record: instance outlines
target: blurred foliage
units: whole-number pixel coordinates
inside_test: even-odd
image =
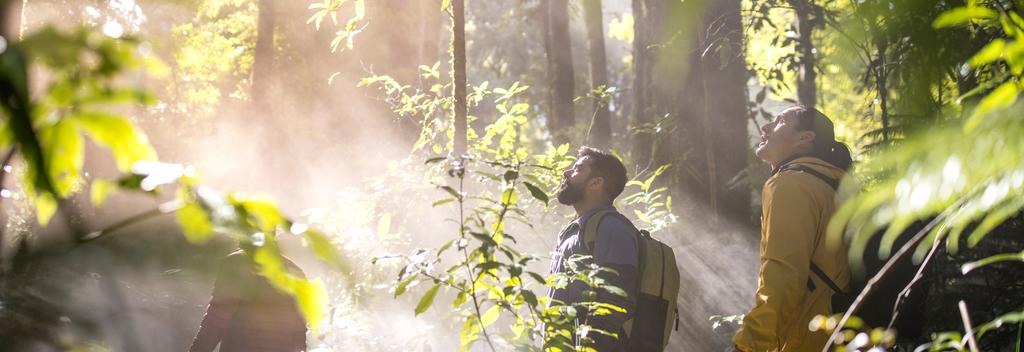
[[[174,25],[171,31],[176,44],[173,60],[176,75],[168,92],[173,95],[173,110],[196,118],[213,113],[217,105],[224,101],[225,96],[238,99],[246,99],[250,93],[251,79],[250,75],[253,63],[257,32],[256,25],[258,10],[256,2],[248,0],[209,0],[198,2],[195,18],[187,23]]]
[[[837,212],[829,229],[830,241],[839,241],[844,233],[851,244],[851,265],[859,265],[861,256],[871,235],[880,232],[883,240],[878,255],[886,257],[891,254],[894,241],[914,222],[928,221],[929,225],[920,234],[926,234],[914,254],[915,263],[932,256],[936,247],[942,246],[951,254],[957,253],[964,238],[968,247],[975,247],[999,226],[1019,214],[1024,206],[1024,165],[1020,156],[1024,154],[1024,131],[1016,101],[1020,88],[1020,76],[1024,68],[1024,51],[1015,49],[1024,45],[1019,3],[1003,1],[972,1],[964,6],[951,8],[935,17],[929,24],[938,31],[958,31],[965,27],[970,34],[1002,31],[998,38],[992,38],[965,63],[958,75],[976,75],[978,86],[968,91],[962,91],[957,99],[944,102],[941,110],[945,115],[932,117],[931,127],[909,135],[896,147],[884,150],[860,167],[863,177],[871,181],[862,192],[854,193],[858,187],[847,179],[842,190],[851,197]],[[1002,261],[1021,261],[1016,253],[993,256],[962,265],[964,276],[975,268]],[[945,334],[936,336],[929,350],[964,350],[966,345],[950,343],[960,339]],[[962,110],[964,119],[954,118]],[[922,47],[914,50],[928,51],[933,49]],[[959,45],[941,42],[935,45]],[[982,339],[977,328],[975,338]]]
[[[109,37],[87,28],[64,32],[47,27],[26,37],[22,42],[10,43],[0,56],[0,96],[4,110],[1,147],[21,154],[26,161],[23,185],[33,202],[39,223],[45,225],[56,212],[64,212],[74,246],[99,239],[124,227],[163,214],[175,214],[186,239],[196,244],[204,243],[217,234],[239,240],[255,269],[275,287],[295,298],[311,329],[316,330],[323,316],[326,303],[325,290],[318,279],[306,279],[287,270],[275,238],[279,233],[290,232],[301,237],[317,257],[337,268],[344,268],[341,259],[324,234],[295,223],[280,212],[275,204],[266,198],[224,193],[201,186],[192,167],[156,162],[156,154],[144,135],[130,119],[115,112],[114,107],[130,104],[152,104],[156,98],[140,87],[124,87],[119,78],[139,68],[160,75],[165,67],[147,53],[141,42],[133,38]],[[100,206],[114,190],[143,192],[156,196],[164,189],[177,188],[176,197],[155,209],[130,217],[107,228],[85,233],[69,218],[77,210],[65,202],[91,181],[93,205]],[[6,279],[32,279],[21,272],[32,269],[25,264],[41,249],[28,250],[27,244],[33,237],[22,237],[13,264],[2,273],[5,279],[0,294],[4,307],[2,314],[21,326],[7,326],[1,332],[18,338],[24,328],[38,325],[55,330],[59,327],[32,312],[42,309],[59,310],[56,306],[32,296],[32,286]],[[89,179],[82,173],[86,153],[83,135],[90,137],[95,144],[109,150],[122,177],[116,180]],[[39,97],[33,97],[28,72],[33,63],[46,72],[49,80]],[[56,332],[43,331],[27,335],[56,346],[68,346]],[[40,319],[41,324],[24,320]]]

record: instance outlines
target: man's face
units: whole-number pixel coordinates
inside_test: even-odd
[[[795,110],[787,110],[777,115],[774,120],[761,126],[761,142],[757,145],[755,153],[759,158],[774,166],[796,153],[803,148],[809,146],[811,141],[814,137],[814,133],[810,131],[797,131],[798,122],[796,118]]]
[[[563,171],[564,178],[556,194],[558,201],[565,205],[572,205],[581,201],[586,197],[588,184],[591,179],[590,174],[591,174],[590,165],[592,161],[588,155],[577,159],[575,163]]]

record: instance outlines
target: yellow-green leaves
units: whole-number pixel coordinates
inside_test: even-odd
[[[187,189],[183,189],[179,191],[178,199],[183,204],[181,208],[176,211],[176,216],[179,224],[184,235],[189,242],[196,244],[204,243],[214,235],[213,230],[213,223],[204,207],[198,201],[195,195]]]
[[[984,118],[995,111],[1004,109],[1014,104],[1017,100],[1021,88],[1019,83],[1015,81],[1008,81],[999,86],[986,96],[985,96],[974,110],[971,116],[966,122],[964,127],[968,130],[974,129]]]
[[[65,198],[71,195],[81,178],[81,171],[84,160],[84,143],[73,121],[62,120],[52,125],[43,127],[39,131],[40,142],[43,149],[49,178],[53,181],[54,188],[58,197]]]
[[[415,315],[418,315],[426,311],[429,307],[433,305],[436,296],[441,285],[435,285],[430,289],[422,296],[417,305],[415,309]]]
[[[965,24],[973,20],[993,20],[998,18],[998,13],[991,9],[984,7],[970,6],[968,7],[959,7],[944,13],[934,20],[932,24],[933,28],[946,28],[958,26]]]
[[[155,160],[157,156],[144,133],[136,127],[126,117],[100,112],[82,112],[67,117],[78,124],[96,144],[108,148],[114,157],[118,168],[123,172],[128,171],[135,162],[147,160]]]
[[[281,253],[276,241],[272,236],[268,236],[262,245],[256,247],[252,256],[254,263],[258,266],[260,275],[266,278],[271,285],[294,298],[310,329],[316,334],[327,307],[327,297],[326,290],[319,279],[310,280],[295,274],[289,270]]]
[[[345,44],[345,48],[352,50],[354,37],[363,30],[360,28],[355,28],[365,19],[366,11],[366,5],[364,0],[324,0],[326,1],[311,4],[308,8],[310,10],[315,10],[314,14],[307,20],[307,24],[313,23],[316,29],[319,30],[322,22],[325,18],[330,17],[334,25],[338,25],[337,12],[349,2],[353,3],[354,14],[346,23],[343,29],[339,30],[331,43],[332,52],[337,50],[343,41]]]

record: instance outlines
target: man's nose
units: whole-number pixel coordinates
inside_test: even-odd
[[[770,127],[772,123],[766,123],[760,127],[760,131],[763,133],[767,133],[770,129]]]

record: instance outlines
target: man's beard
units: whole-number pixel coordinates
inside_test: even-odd
[[[584,193],[582,187],[570,183],[567,177],[563,182],[556,194],[557,200],[564,205],[572,205],[582,200],[584,196]]]

